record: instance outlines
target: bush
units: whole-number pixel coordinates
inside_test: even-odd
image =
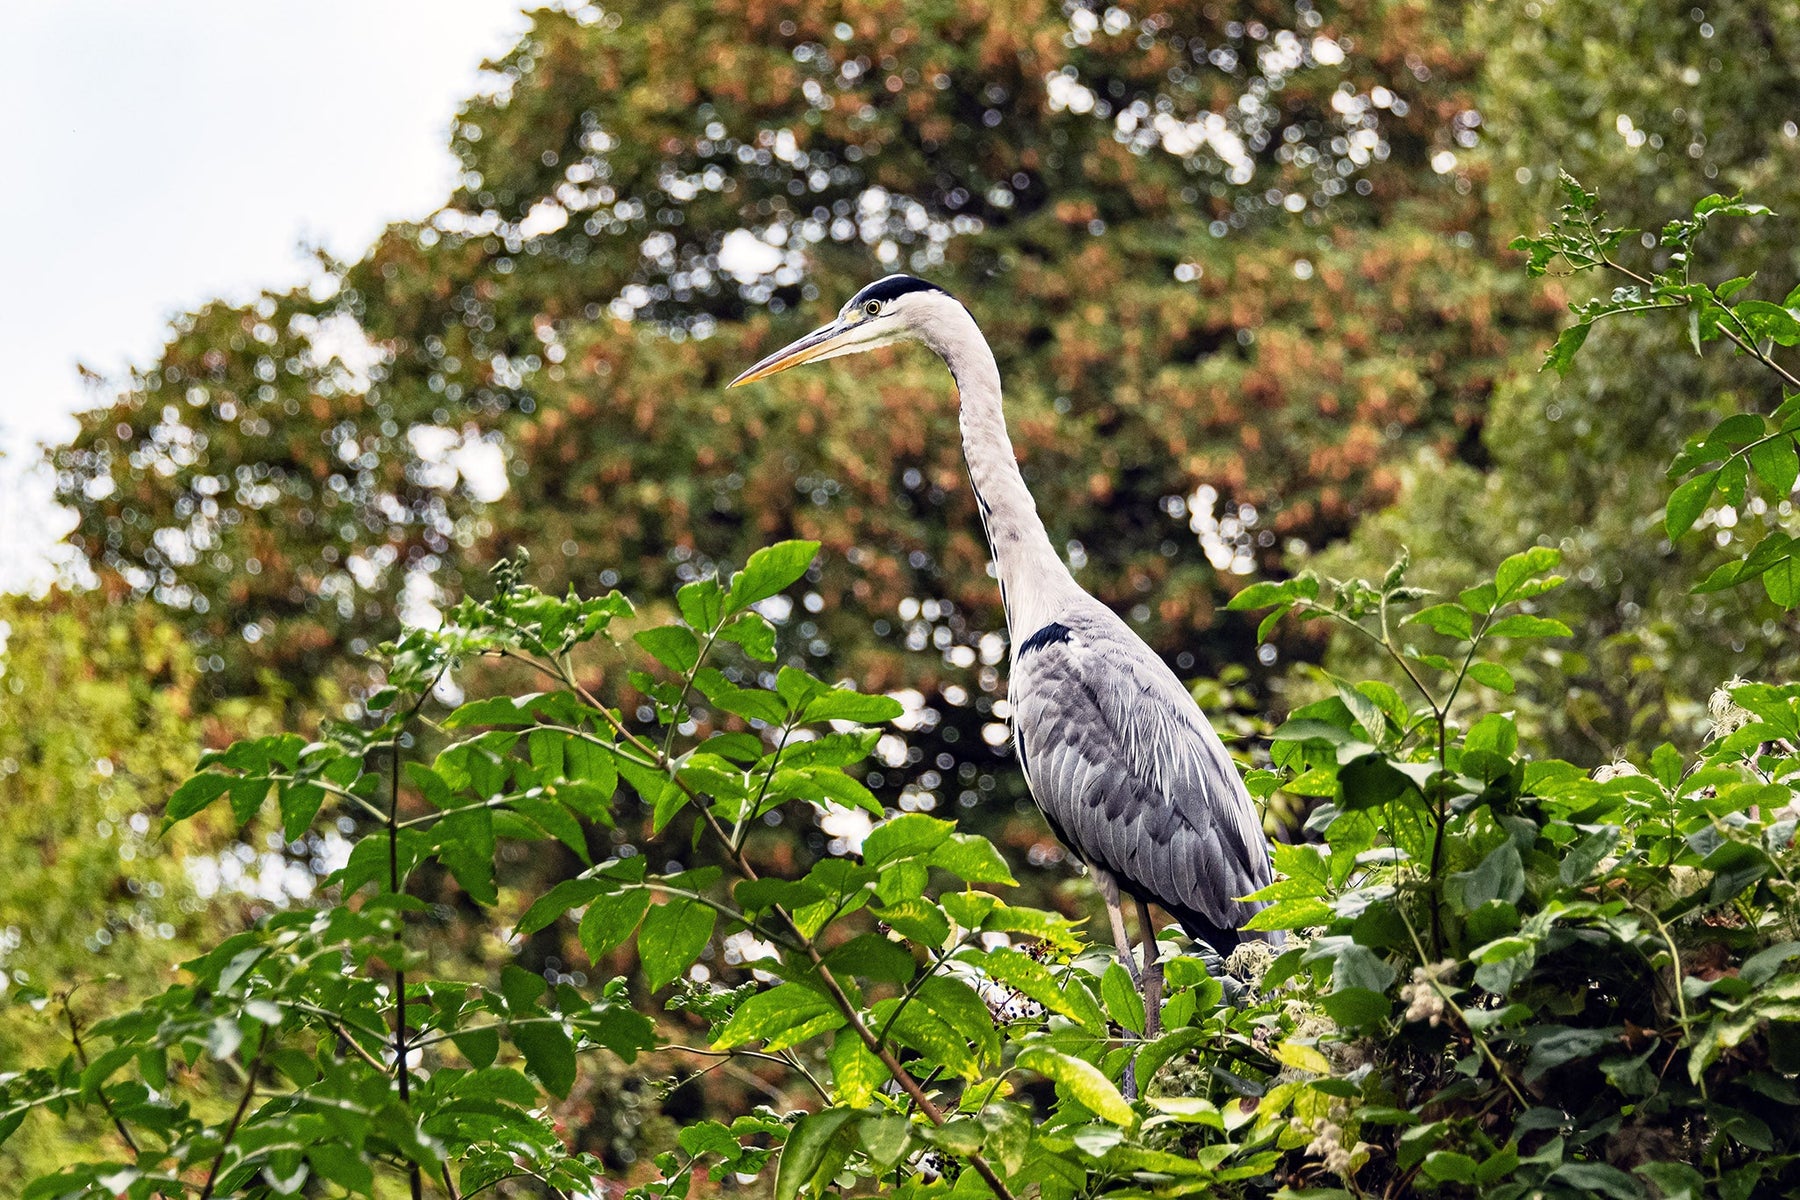
[[[601,1159],[568,1147],[555,1115],[590,1055],[750,1062],[778,1104],[688,1119],[627,1194],[649,1200],[688,1194],[699,1171],[792,1200],[858,1189],[966,1196],[1476,1194],[1622,1197],[1786,1194],[1800,1184],[1800,928],[1796,929],[1800,688],[1733,681],[1713,697],[1714,736],[1693,755],[1669,746],[1594,770],[1526,753],[1506,706],[1527,648],[1570,631],[1547,613],[1560,553],[1533,546],[1448,600],[1409,585],[1404,556],[1378,582],[1298,577],[1245,588],[1232,607],[1331,623],[1375,648],[1405,685],[1330,679],[1332,695],[1293,711],[1247,779],[1255,796],[1313,802],[1304,844],[1281,845],[1255,928],[1292,931],[1284,950],[1249,944],[1223,963],[1170,954],[1163,1035],[1146,1042],[1144,1009],[1124,970],[1060,914],[1005,902],[1012,872],[991,843],[925,813],[886,813],[856,774],[900,705],[777,663],[775,632],[756,607],[801,579],[818,546],[787,541],[754,554],[739,575],[687,583],[668,622],[647,621],[623,595],[555,597],[525,585],[518,562],[499,564],[494,594],[386,647],[387,679],[365,723],[247,740],[208,756],[167,802],[169,824],[226,801],[241,824],[273,815],[292,842],[327,814],[362,831],[319,905],[274,914],[184,966],[174,988],[92,1026],[58,1065],[0,1078],[0,1139],[36,1111],[110,1121],[119,1139],[111,1161],[72,1164],[25,1187],[24,1197],[354,1193],[589,1193],[606,1172]],[[408,880],[439,870],[455,880],[473,926],[516,914],[513,936],[570,928],[603,981],[509,965],[475,982],[442,977],[424,949],[426,924],[458,919],[409,893]],[[1791,398],[1751,441],[1718,429],[1676,459],[1737,504],[1748,477],[1792,488]],[[1603,313],[1681,306],[1764,363],[1789,326],[1686,279],[1685,267]],[[433,724],[423,708],[449,675],[478,655],[515,660],[545,678],[549,691],[475,699]],[[868,815],[861,846],[801,863],[764,830],[790,806]],[[505,847],[554,841],[590,865],[522,906],[495,875]],[[1534,270],[1574,254],[1602,266],[1621,237],[1596,225],[1593,197],[1572,184],[1565,224],[1532,249]],[[582,681],[622,667],[644,705],[630,714],[603,706]],[[1693,525],[1691,482],[1670,501],[1669,535]],[[1669,237],[1684,257],[1717,201]],[[1788,597],[1771,564],[1759,576],[1776,604]]]
[[[680,590],[678,622],[643,624],[625,597],[545,596],[502,564],[495,595],[391,646],[382,720],[307,744],[290,734],[245,741],[210,756],[167,805],[173,823],[224,799],[245,823],[272,800],[290,840],[329,810],[356,816],[365,830],[320,906],[277,914],[185,965],[180,985],[89,1030],[83,1052],[5,1081],[0,1130],[10,1134],[30,1110],[103,1113],[119,1130],[119,1158],[64,1167],[24,1195],[299,1194],[314,1180],[359,1195],[398,1175],[465,1197],[514,1179],[577,1192],[601,1177],[600,1160],[568,1150],[551,1114],[591,1052],[631,1060],[704,1023],[707,1043],[680,1052],[774,1064],[818,1102],[806,1113],[763,1108],[687,1124],[634,1195],[685,1195],[697,1170],[719,1180],[768,1174],[782,1199],[862,1186],[967,1194],[1271,1194],[1287,1186],[1474,1189],[1485,1193],[1746,1194],[1790,1179],[1800,1044],[1791,781],[1800,770],[1800,689],[1740,684],[1719,700],[1719,737],[1691,760],[1664,746],[1642,770],[1622,763],[1595,774],[1522,755],[1510,719],[1464,700],[1470,688],[1504,696],[1512,680],[1485,652],[1493,643],[1567,632],[1535,611],[1557,584],[1554,550],[1510,557],[1492,580],[1427,607],[1398,564],[1380,585],[1293,580],[1249,588],[1236,603],[1338,622],[1379,643],[1414,680],[1416,697],[1368,682],[1292,713],[1252,788],[1316,797],[1313,844],[1282,846],[1258,927],[1296,931],[1290,950],[1240,949],[1219,979],[1196,957],[1171,958],[1165,1035],[1143,1044],[1144,1011],[1125,974],[1060,915],[1005,903],[1010,870],[991,844],[926,814],[885,815],[853,775],[898,704],[773,665],[773,631],[753,607],[800,577],[816,547],[790,541],[761,552],[728,584],[705,578]],[[480,905],[495,906],[497,843],[558,839],[578,855],[636,804],[682,865],[658,872],[644,852],[604,859],[529,904],[517,933],[569,921],[597,969],[635,936],[640,976],[584,987],[510,966],[478,984],[434,977],[410,932],[426,905],[406,893],[407,877],[435,861]],[[856,855],[764,875],[754,841],[767,815],[789,805],[862,807],[877,821]],[[420,705],[446,673],[477,654],[529,662],[553,690],[463,703],[442,722],[448,740],[429,762],[410,756]],[[651,709],[646,721],[591,703],[575,655],[601,643],[645,660],[632,679]],[[1117,1082],[1131,1059],[1146,1096],[1128,1103]],[[206,1104],[209,1079],[236,1099]]]

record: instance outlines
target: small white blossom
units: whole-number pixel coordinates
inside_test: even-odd
[[[1643,775],[1641,771],[1629,762],[1621,758],[1611,763],[1596,768],[1592,775],[1594,781],[1604,783],[1618,778]]]
[[[1732,692],[1747,681],[1735,676],[1711,693],[1708,704],[1709,713],[1713,722],[1715,736],[1724,738],[1751,722],[1752,714],[1734,702]]]
[[[1456,961],[1447,959],[1435,964],[1414,968],[1411,982],[1400,989],[1400,998],[1409,1004],[1404,1017],[1407,1022],[1426,1020],[1433,1026],[1439,1025],[1447,1008],[1442,991],[1452,982],[1456,969]]]

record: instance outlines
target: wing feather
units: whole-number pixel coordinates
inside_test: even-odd
[[[1236,899],[1266,885],[1271,877],[1268,849],[1256,811],[1227,752],[1203,714],[1166,665],[1109,610],[1095,602],[1092,609],[1067,615],[1058,623],[1059,637],[1032,636],[1016,656],[1010,686],[1016,738],[1030,767],[1027,782],[1058,833],[1083,859],[1112,873],[1127,891],[1163,906],[1198,935],[1236,930],[1259,906]]]

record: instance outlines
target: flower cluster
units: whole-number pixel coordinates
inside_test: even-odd
[[[1414,968],[1411,982],[1401,987],[1400,998],[1409,1003],[1404,1016],[1405,1021],[1427,1020],[1433,1027],[1439,1024],[1446,1010],[1445,990],[1454,980],[1457,965],[1455,961],[1447,959],[1430,965]]]

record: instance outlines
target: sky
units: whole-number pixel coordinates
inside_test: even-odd
[[[216,297],[242,298],[309,279],[305,245],[355,259],[388,222],[427,215],[449,195],[454,164],[447,150],[449,124],[460,103],[480,88],[480,63],[508,49],[528,24],[516,0],[313,0],[296,6],[246,0],[9,0],[0,6],[0,43],[14,49],[0,86],[0,392],[0,591],[41,586],[54,571],[54,544],[71,522],[53,506],[33,447],[73,435],[73,413],[109,398],[80,381],[77,363],[114,378],[155,358],[171,317]]]

